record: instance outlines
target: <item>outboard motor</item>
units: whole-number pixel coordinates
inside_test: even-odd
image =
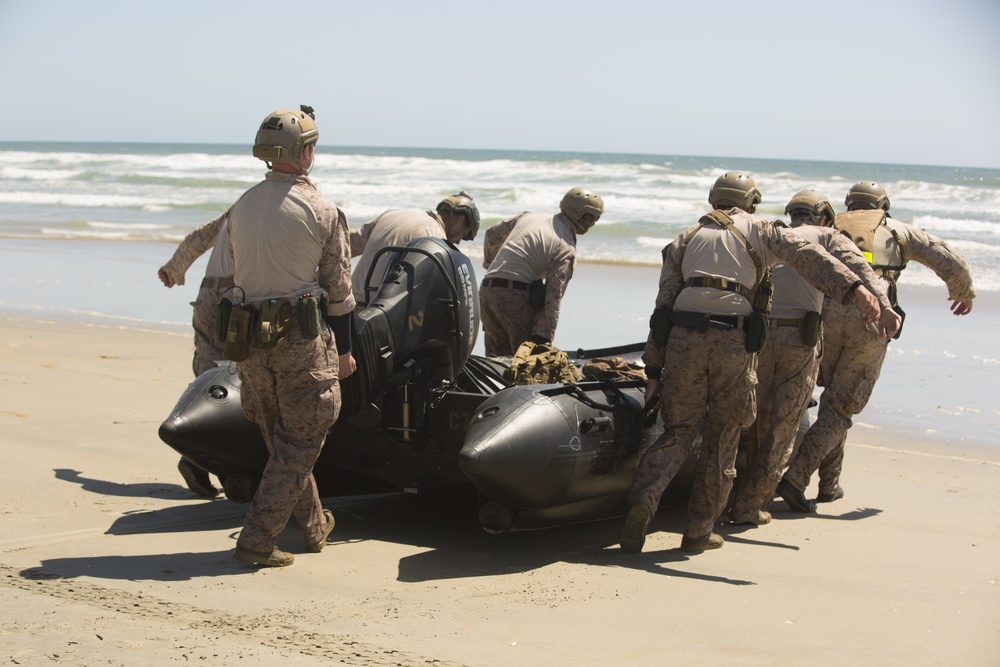
[[[371,290],[372,271],[383,253],[394,253],[380,286],[365,310],[355,315],[353,352],[358,368],[348,382],[342,413],[357,425],[379,425],[402,443],[412,442],[421,425],[428,392],[436,388],[452,386],[471,355],[479,328],[479,309],[478,292],[471,260],[444,239],[428,237],[414,240],[407,246],[392,246],[381,249],[374,258],[366,280],[366,291]]]

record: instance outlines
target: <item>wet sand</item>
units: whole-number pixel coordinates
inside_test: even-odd
[[[907,330],[887,362],[872,408],[850,433],[843,480],[848,496],[808,517],[788,514],[778,499],[773,523],[762,528],[720,526],[726,548],[693,557],[678,551],[684,508],[661,509],[642,555],[624,555],[617,546],[618,521],[496,536],[482,532],[465,497],[396,495],[325,500],[338,517],[333,541],[322,554],[305,554],[294,526],[278,542],[298,556],[291,568],[259,571],[229,561],[246,506],[196,497],[182,485],[175,453],[159,441],[155,431],[190,380],[191,337],[184,331],[48,320],[27,314],[0,313],[0,435],[7,463],[0,471],[0,560],[4,603],[0,616],[0,657],[10,664],[108,664],[467,665],[748,664],[995,665],[1000,649],[1000,483],[994,353],[982,337],[997,326],[996,297],[985,294],[967,319],[949,315],[942,288],[909,299]],[[560,331],[588,346],[631,341],[643,330],[656,285],[645,285],[651,270],[607,268],[578,271],[567,297]],[[591,303],[634,291],[613,314],[601,314]],[[895,408],[899,395],[918,408]]]

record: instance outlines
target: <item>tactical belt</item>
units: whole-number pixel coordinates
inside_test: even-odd
[[[226,277],[214,278],[205,277],[201,283],[201,288],[222,289],[235,286],[234,277],[232,276],[224,276]]]
[[[717,276],[711,276],[709,277],[697,277],[686,280],[686,287],[707,287],[736,293],[750,300],[751,289],[738,282]]]
[[[529,284],[524,282],[517,281],[498,278],[485,278],[482,283],[482,287],[491,287],[510,288],[525,291],[529,289]]]
[[[699,331],[704,331],[708,328],[714,328],[724,330],[732,330],[741,326],[742,317],[738,316],[716,315],[691,311],[683,311],[673,310],[670,316],[671,324]]]
[[[771,326],[793,326],[797,327],[801,326],[803,322],[803,318],[785,319],[774,318],[770,318],[769,321]]]

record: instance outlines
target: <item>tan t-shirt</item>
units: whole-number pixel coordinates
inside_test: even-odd
[[[235,263],[235,295],[253,303],[274,299],[294,299],[307,292],[317,295],[327,293],[329,301],[327,315],[338,316],[353,311],[355,303],[351,292],[349,231],[345,215],[331,202],[325,199],[307,177],[270,171],[262,182],[250,189],[234,204],[229,215],[230,246]]]
[[[393,246],[406,246],[411,241],[423,237],[446,238],[443,220],[435,212],[415,209],[391,209],[362,225],[359,230],[350,232],[351,252],[352,256],[362,255],[354,270],[352,280],[354,300],[359,304],[366,303],[365,281],[375,255],[383,248]],[[381,254],[372,275],[372,285],[378,286],[389,267],[389,260],[392,253]],[[375,296],[372,291],[367,297]]]

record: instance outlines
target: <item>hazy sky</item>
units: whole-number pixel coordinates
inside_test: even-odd
[[[1000,4],[997,0],[675,1],[384,1],[169,0],[0,0],[0,89],[6,118],[0,125],[0,140],[251,143],[258,124],[274,108],[312,104],[325,145],[524,149],[750,157],[1000,167]]]

